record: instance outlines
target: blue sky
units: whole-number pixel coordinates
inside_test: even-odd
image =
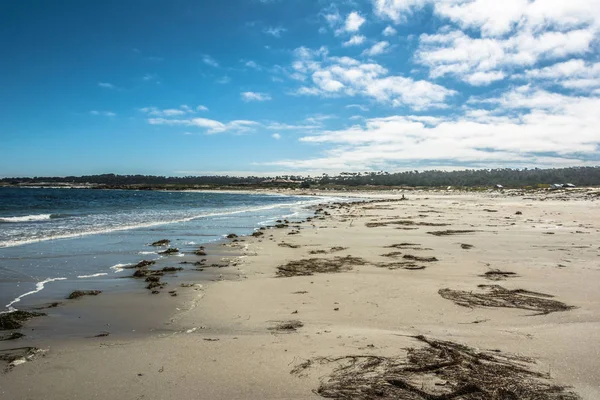
[[[600,0],[551,1],[547,0],[370,0],[321,1],[293,0],[159,1],[24,1],[0,1],[0,146],[0,176],[78,175],[104,173],[176,175],[221,174],[315,174],[347,171],[513,167],[556,167],[600,164]]]

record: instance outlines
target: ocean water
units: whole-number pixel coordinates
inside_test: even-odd
[[[228,233],[249,234],[262,225],[269,224],[280,218],[299,219],[309,216],[308,206],[325,200],[317,197],[204,192],[186,192],[29,188],[0,188],[0,312],[27,307],[64,297],[71,289],[101,288],[118,286],[126,291],[132,280],[121,279],[125,273],[121,267],[136,263],[143,259],[156,260],[161,258],[156,248],[148,245],[160,239],[171,239],[171,247],[178,247],[182,254],[195,250],[198,246],[218,240]]]

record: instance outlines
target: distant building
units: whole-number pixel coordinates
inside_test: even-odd
[[[563,184],[554,183],[556,184],[550,184],[550,189],[554,190],[558,189],[563,188]]]
[[[503,185],[497,184],[495,186],[496,189],[502,189],[505,187],[501,186]]]
[[[577,186],[571,183],[567,183],[563,185],[565,187],[570,188],[574,188]]]

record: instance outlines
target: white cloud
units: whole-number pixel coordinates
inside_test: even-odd
[[[323,15],[326,21],[329,25],[330,27],[334,27],[342,21],[340,14],[336,11],[331,13],[325,14]]]
[[[500,39],[492,38],[471,38],[464,33],[456,30],[432,35],[421,35],[419,48],[415,54],[415,58],[417,62],[430,68],[430,76],[434,78],[447,75],[452,75],[467,82],[479,83],[483,81],[478,77],[486,76],[490,81],[502,79],[506,70],[513,68],[521,68],[534,65],[541,60],[584,54],[589,51],[594,35],[591,30],[579,29],[567,32],[546,32],[539,34],[521,32],[515,35]],[[470,76],[474,74],[480,74],[475,77]]]
[[[600,0],[569,0],[563,1],[541,0],[507,0],[501,2],[490,0],[374,0],[374,10],[379,16],[390,19],[398,23],[403,21],[402,15],[429,5],[438,19],[449,24],[439,29],[436,34],[421,34],[419,47],[415,55],[415,61],[430,68],[430,77],[452,76],[475,85],[484,85],[514,74],[514,69],[532,68],[542,62],[563,61],[569,57],[582,57],[595,52],[594,44],[599,39],[600,27]],[[589,87],[590,81],[572,81],[570,86]]]
[[[142,77],[142,80],[147,81],[156,81],[158,78],[159,77],[155,74],[147,74]]]
[[[116,113],[109,111],[101,111],[94,110],[90,111],[91,116],[92,115],[98,116],[115,117],[116,115]]]
[[[465,77],[465,81],[469,83],[474,86],[483,86],[488,85],[493,82],[504,79],[505,75],[502,71],[493,71],[491,72],[476,72],[472,74]]]
[[[203,118],[177,119],[159,118],[148,118],[148,123],[152,125],[160,125],[177,126],[194,127],[204,129],[207,134],[213,134],[226,132],[243,133],[251,131],[255,128],[260,125],[258,122],[245,120],[236,120],[226,123],[214,120]]]
[[[385,41],[380,41],[372,46],[371,48],[364,50],[362,54],[370,57],[378,55],[389,52],[390,48],[389,42]]]
[[[382,32],[383,35],[386,36],[393,36],[397,34],[397,30],[390,26],[387,26]]]
[[[221,84],[226,84],[231,82],[231,78],[228,76],[224,76],[216,80],[216,83]]]
[[[244,65],[250,68],[258,70],[261,70],[261,68],[255,61],[249,60],[244,63]]]
[[[140,111],[145,113],[149,115],[150,116],[157,116],[168,117],[185,115],[188,112],[184,109],[159,109],[155,107],[145,107],[140,109]]]
[[[373,118],[345,129],[318,131],[302,137],[301,142],[325,145],[321,158],[276,161],[268,164],[292,169],[353,170],[395,169],[413,166],[416,161],[423,167],[453,166],[462,165],[483,168],[502,166],[524,167],[535,166],[550,167],[595,164],[589,158],[596,157],[600,139],[596,129],[600,124],[600,97],[571,96],[550,92],[526,85],[506,92],[497,97],[487,98],[473,104],[460,115],[440,116],[416,115],[395,115],[383,118]]]
[[[480,30],[482,35],[486,37],[502,36],[514,30],[527,30],[532,32],[549,29],[563,32],[586,25],[593,25],[597,26],[600,21],[600,2],[596,0],[551,1],[547,0],[508,0],[501,2],[486,0],[447,0],[434,3],[436,15],[452,20],[464,29],[471,28]]]
[[[362,44],[366,39],[366,37],[362,35],[354,35],[347,41],[342,44],[345,47]]]
[[[209,55],[205,55],[202,57],[202,61],[206,64],[212,67],[216,67],[215,68],[219,67],[219,63],[213,58]]]
[[[321,127],[319,126],[321,125],[305,125],[307,124],[301,125],[297,125],[275,122],[273,122],[267,125],[266,124],[266,128],[270,130],[292,130],[290,131],[299,130],[313,130]]]
[[[346,108],[351,109],[358,109],[365,112],[369,111],[369,108],[363,105],[357,104],[349,104],[351,105],[347,105]]]
[[[411,15],[413,9],[421,8],[431,0],[373,0],[374,13],[380,17],[390,19],[396,23],[399,23],[407,20],[407,17]]]
[[[271,100],[271,96],[269,94],[257,92],[242,92],[241,95],[242,100],[247,101],[245,102],[256,101],[266,101]]]
[[[600,62],[593,63],[578,59],[575,59],[555,64],[539,69],[532,69],[525,71],[524,76],[530,79],[550,80],[568,89],[589,90],[589,89],[600,88]]]
[[[265,29],[264,28],[263,33],[273,36],[277,38],[280,38],[282,33],[287,31],[288,30],[282,27],[269,27]]]
[[[98,86],[102,88],[111,89],[116,89],[118,88],[114,85],[110,83],[104,82],[98,82]]]
[[[158,117],[171,117],[182,116],[188,114],[193,114],[197,111],[208,111],[208,108],[202,105],[200,105],[193,109],[189,106],[184,104],[178,108],[174,108],[160,109],[156,107],[148,107],[140,108],[139,111],[145,113],[149,116]]]
[[[348,15],[345,22],[345,30],[348,32],[357,32],[364,23],[365,23],[366,19],[359,14],[359,13],[355,11],[348,14]]]
[[[272,137],[273,138],[277,140],[281,139],[281,135],[277,133],[275,133],[271,135]]]
[[[328,52],[322,48],[316,51],[300,47],[295,53],[297,58],[291,67],[298,69],[311,76],[313,86],[304,86],[296,90],[293,94],[300,95],[308,95],[328,97],[337,96],[364,96],[373,98],[380,102],[393,106],[408,106],[415,109],[426,109],[432,107],[444,107],[445,100],[456,93],[444,87],[425,81],[416,81],[407,77],[389,75],[389,70],[374,62],[364,63],[349,57],[327,57]]]

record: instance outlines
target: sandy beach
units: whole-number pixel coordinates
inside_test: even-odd
[[[357,203],[323,205],[310,220],[272,227],[255,236],[241,237],[221,244],[239,253],[220,278],[200,286],[178,287],[177,303],[165,293],[158,296],[144,295],[156,302],[168,297],[173,309],[168,318],[155,322],[158,330],[153,334],[135,336],[71,337],[40,344],[0,374],[0,399],[317,399],[322,397],[345,399],[526,399],[596,399],[600,398],[600,292],[597,287],[600,275],[600,198],[595,191],[490,193],[412,192],[382,194],[379,200]],[[102,300],[106,311],[119,306],[117,298]],[[141,312],[152,313],[152,303],[136,302]],[[29,345],[19,340],[12,342],[15,348]]]

